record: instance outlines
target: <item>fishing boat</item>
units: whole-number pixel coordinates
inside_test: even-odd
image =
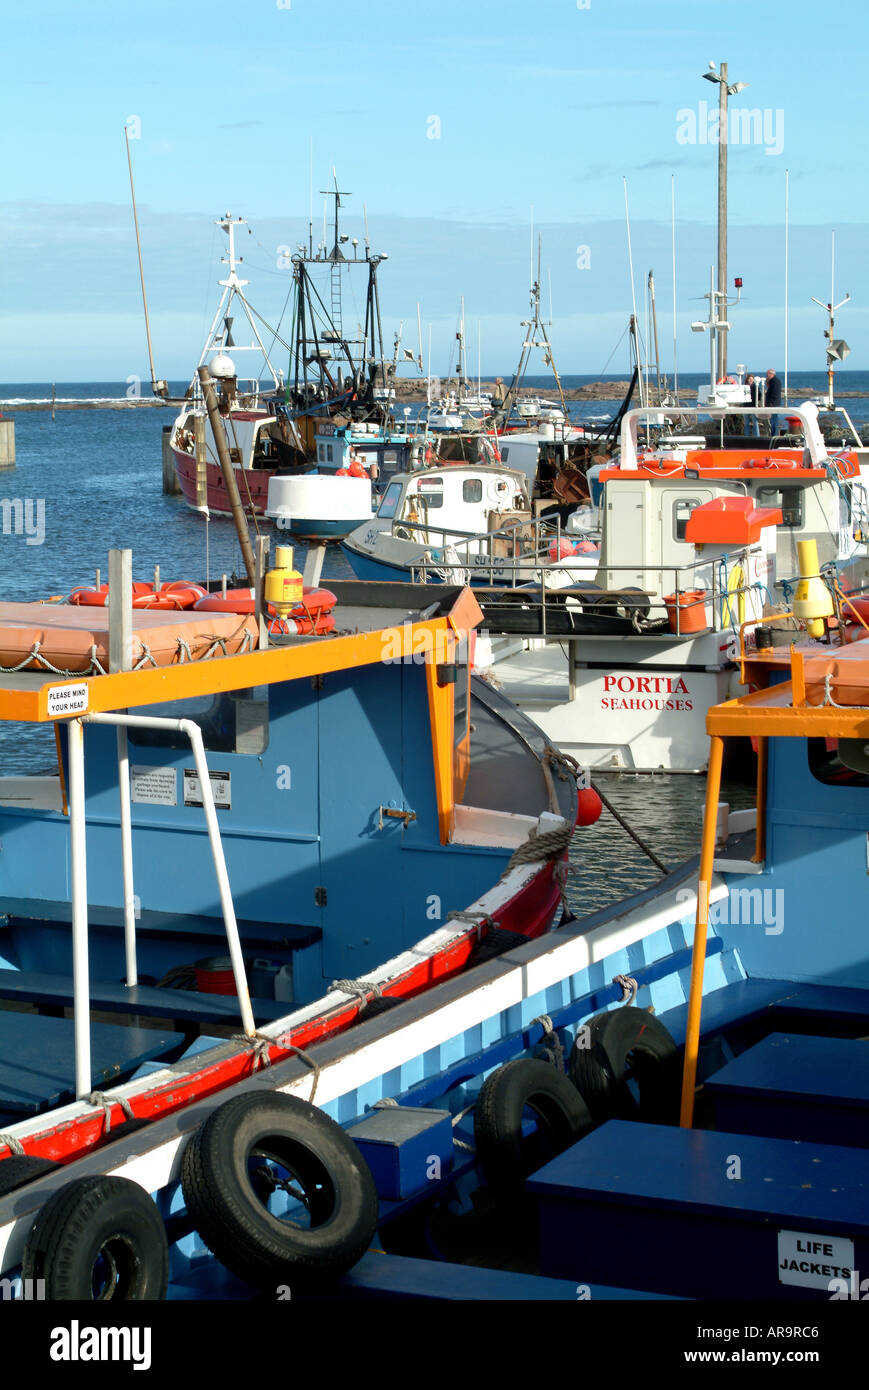
[[[509,587],[510,560],[504,561],[502,588],[481,599],[490,644],[478,647],[478,656],[511,699],[538,721],[556,744],[587,765],[612,770],[693,772],[706,769],[705,712],[738,689],[736,654],[741,626],[776,608],[784,614],[798,576],[797,547],[804,538],[817,541],[821,567],[835,571],[843,588],[854,592],[865,585],[867,495],[858,454],[852,449],[831,451],[824,442],[814,405],[792,409],[796,432],[777,441],[721,432],[713,442],[701,435],[664,433],[651,445],[638,442],[645,413],[637,408],[624,414],[618,459],[589,471],[590,505],[578,508],[565,527],[567,536],[601,534],[597,568],[572,586]],[[702,408],[721,422],[739,418],[737,407]],[[790,620],[781,618],[776,640],[788,641]],[[682,417],[701,414],[681,407]]]
[[[270,478],[312,471],[333,471],[362,455],[377,465],[375,482],[410,464],[411,443],[406,430],[396,428],[389,401],[397,363],[385,357],[376,272],[386,255],[373,253],[366,235],[363,248],[339,228],[343,194],[337,187],[327,192],[335,204],[329,247],[324,218],[323,240],[314,248],[312,223],[307,240],[286,257],[293,273],[291,316],[294,329],[288,378],[271,360],[279,329],[269,329],[245,296],[247,281],[239,277],[234,233],[244,220],[227,215],[217,223],[228,237],[227,277],[219,282],[223,291],[183,406],[168,434],[180,490],[189,506],[219,516],[231,515],[232,505],[219,457],[221,445],[203,403],[198,370],[206,366],[221,388],[220,419],[242,504],[251,516],[266,517]],[[364,323],[345,332],[343,324],[342,276],[355,270],[366,276]],[[262,363],[259,376],[246,384],[234,361],[239,353],[254,353]],[[251,343],[238,345],[233,338],[233,306],[238,304],[251,331]],[[263,373],[271,379],[267,390],[261,388]]]
[[[594,572],[600,555],[596,544],[581,538],[574,541],[562,533],[560,517],[534,516],[526,472],[497,462],[468,465],[441,463],[394,476],[380,500],[376,514],[345,536],[340,545],[358,578],[412,581],[418,574],[423,581],[467,582],[473,585],[515,584],[539,579],[545,567],[552,585],[572,583],[579,571]]]
[[[865,1175],[867,1090],[862,1054],[869,1016],[869,962],[856,906],[865,890],[869,649],[817,617],[818,586],[809,583],[794,602],[802,621],[821,626],[824,639],[776,649],[757,639],[769,624],[760,620],[742,635],[740,657],[750,693],[709,711],[710,771],[700,855],[639,895],[531,939],[504,938],[505,913],[487,896],[474,905],[489,954],[468,971],[450,970],[381,1013],[371,1002],[356,1027],[311,1041],[301,1029],[321,1002],[259,1028],[253,1045],[200,1039],[183,1064],[152,1059],[139,1076],[50,1113],[55,1153],[86,1123],[104,1139],[61,1167],[32,1167],[42,1118],[5,1124],[4,1142],[20,1139],[26,1153],[0,1159],[0,1170],[30,1179],[0,1198],[0,1269],[52,1298],[88,1297],[97,1271],[97,1292],[112,1299],[391,1298],[525,1300],[681,1299],[820,1300],[859,1298],[869,1247],[869,1203]],[[757,809],[734,813],[718,802],[725,739],[758,739]],[[337,982],[327,1001],[346,1021],[404,970],[427,974],[432,943],[423,941],[388,973]],[[174,1104],[140,1127],[103,1132],[126,1098],[140,1118],[171,1086]],[[50,982],[14,966],[0,974],[3,990],[44,1002]],[[114,704],[130,700],[132,681],[110,676],[90,682],[93,698],[115,680]],[[295,649],[307,657],[337,648],[331,640]],[[237,660],[283,663],[287,654],[269,651]],[[237,1076],[230,1092],[219,1084],[234,1059]],[[156,1003],[140,985],[137,1013]],[[174,885],[186,897],[195,887],[180,873]],[[361,902],[357,863],[348,890]],[[207,1077],[183,1105],[182,1089]],[[257,1044],[272,1065],[256,1070]],[[482,914],[499,911],[499,935]]]
[[[278,617],[270,622],[264,598],[246,616],[188,584],[132,587],[128,553],[110,556],[109,582],[68,603],[3,605],[2,717],[55,726],[58,766],[54,776],[0,779],[0,840],[16,845],[2,891],[0,1154],[4,1270],[21,1259],[20,1184],[72,1171],[126,1131],[129,1136],[241,1081],[309,1048],[475,962],[491,941],[545,932],[561,912],[563,859],[576,821],[577,787],[533,725],[472,675],[468,656],[480,610],[468,590],[385,589],[349,582],[329,593],[334,621],[326,629],[281,627],[282,614],[298,611],[283,557],[262,590]]]

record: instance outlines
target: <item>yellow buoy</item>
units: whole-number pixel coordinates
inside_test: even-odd
[[[299,605],[303,598],[303,576],[293,569],[293,547],[277,545],[275,553],[275,566],[269,569],[265,577],[264,596],[267,603],[271,605],[279,616],[283,617],[294,607]]]
[[[816,540],[797,541],[798,560],[800,575],[793,603],[794,617],[805,621],[809,635],[815,638],[823,637],[825,629],[825,619],[832,617],[835,612],[832,595],[820,576]]]

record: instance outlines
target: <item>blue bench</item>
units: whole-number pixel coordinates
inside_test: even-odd
[[[336,1297],[494,1301],[577,1301],[580,1293],[577,1280],[541,1277],[537,1275],[393,1255],[372,1250],[344,1277],[336,1293]],[[586,1284],[580,1295],[593,1303],[603,1299],[654,1298],[654,1294],[634,1293],[621,1289],[590,1285]]]
[[[16,1116],[36,1114],[74,1099],[74,1025],[71,1019],[42,1017],[28,1013],[0,1011],[0,1111]],[[92,1022],[90,1027],[92,1084],[95,1089],[114,1084],[135,1071],[143,1062],[155,1060],[181,1048],[184,1038],[180,1033]]]
[[[90,980],[90,1006],[92,1010],[168,1018],[188,1025],[215,1024],[235,1025],[240,1021],[237,997],[137,985],[129,988],[119,982]],[[0,973],[0,998],[44,1007],[71,1008],[73,1004],[73,982],[71,976],[2,969]],[[252,1004],[255,1022],[267,1022],[283,1017],[294,1007],[285,1001],[253,999]]]
[[[705,1089],[713,1098],[717,1128],[733,1131],[825,1143],[869,1147],[869,1043],[858,1040],[774,1033],[747,1050],[705,1082]]]
[[[796,983],[786,980],[748,978],[730,983],[704,996],[701,1023],[703,1040],[737,1030],[757,1036],[776,1028],[780,1031],[801,1031],[846,1036],[869,1030],[869,990],[845,986],[822,986]],[[685,1044],[688,1008],[686,1003],[662,1013],[659,1017],[679,1045]]]
[[[535,1174],[526,1184],[539,1205],[541,1270],[544,1275],[701,1298],[727,1299],[830,1298],[830,1281],[869,1268],[869,1174],[863,1150],[613,1120],[590,1133]]]

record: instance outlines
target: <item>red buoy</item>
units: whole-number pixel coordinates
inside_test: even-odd
[[[600,796],[593,787],[579,788],[577,792],[577,810],[576,825],[581,826],[588,826],[594,824],[599,818],[603,808]]]

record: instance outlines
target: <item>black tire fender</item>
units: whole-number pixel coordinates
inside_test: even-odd
[[[53,1194],[38,1213],[26,1241],[22,1263],[23,1279],[45,1280],[45,1297],[50,1300],[77,1301],[140,1301],[165,1299],[168,1282],[168,1243],[162,1219],[153,1199],[136,1183],[122,1177],[101,1175],[74,1179]]]
[[[0,1196],[6,1195],[33,1180],[61,1166],[58,1162],[34,1155],[14,1155],[0,1162]]]
[[[376,996],[366,1003],[355,1021],[360,1023],[389,1011],[401,1005],[404,1001],[399,998],[391,996]]]
[[[564,1074],[543,1060],[521,1058],[504,1065],[487,1078],[479,1094],[474,1113],[474,1133],[478,1159],[491,1187],[502,1188],[519,1186],[528,1175],[592,1128],[592,1120],[585,1102]],[[537,1122],[537,1142],[533,1144],[523,1138],[523,1110],[532,1110]]]
[[[658,1123],[675,1123],[678,1115],[679,1085],[678,1055],[676,1045],[666,1027],[653,1015],[638,1007],[627,1006],[596,1015],[580,1028],[570,1054],[568,1072],[573,1083],[586,1102],[596,1123],[615,1117]],[[631,1078],[639,1092],[638,1100],[627,1083]]]
[[[199,1234],[219,1260],[236,1275],[254,1286],[273,1290],[277,1283],[289,1283],[295,1288],[315,1287],[340,1277],[362,1257],[375,1234],[378,1218],[378,1199],[372,1175],[353,1142],[336,1122],[312,1104],[280,1093],[250,1094],[230,1099],[217,1109],[193,1136],[183,1153],[181,1181],[187,1209]],[[271,1164],[285,1171],[296,1192],[303,1192],[308,1225],[284,1220],[267,1209],[266,1199],[274,1187]]]

